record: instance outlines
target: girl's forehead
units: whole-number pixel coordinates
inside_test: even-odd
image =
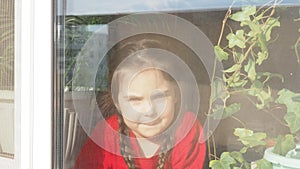
[[[151,69],[147,69],[133,73],[131,72],[125,72],[121,73],[118,80],[119,84],[119,88],[123,93],[125,89],[126,90],[143,89],[147,90],[146,89],[150,88],[154,89],[156,88],[158,89],[163,87],[164,88],[171,88],[170,81],[166,79],[166,76],[164,76],[164,72],[158,69],[153,68]]]
[[[125,71],[119,75],[122,75],[120,76],[119,77],[119,82],[121,83],[123,82],[131,84],[137,82],[141,82],[146,81],[150,83],[150,82],[159,81],[165,81],[167,80],[165,76],[163,75],[166,73],[161,70],[154,68],[148,68],[146,69],[145,69],[137,71],[133,71],[127,70],[129,71]]]

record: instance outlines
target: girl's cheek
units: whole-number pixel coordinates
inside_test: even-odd
[[[141,102],[134,102],[124,101],[120,104],[121,106],[120,105],[120,110],[121,112],[123,117],[130,120],[131,121],[138,122],[142,115],[141,111],[142,113],[143,111],[143,107]]]
[[[137,113],[141,113],[148,110],[149,109],[149,105],[148,107],[147,104],[141,101],[134,101],[129,103],[132,109],[133,110]]]
[[[156,112],[156,114],[161,114],[165,112],[167,108],[168,100],[164,98],[165,99],[158,99],[153,102],[153,105]]]

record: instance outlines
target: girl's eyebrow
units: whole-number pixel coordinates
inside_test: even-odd
[[[170,90],[168,89],[162,89],[164,90],[160,90],[160,92],[153,93],[151,96],[152,97],[158,97],[162,95],[163,94],[167,96],[170,95]],[[142,96],[141,96],[135,93],[128,93],[128,94],[123,96],[123,98],[128,99],[128,98],[131,99],[129,98],[141,99],[144,97]]]
[[[139,95],[132,93],[127,94],[129,95],[124,95],[123,98],[128,99],[129,98],[130,99],[131,98],[142,99],[143,97]]]

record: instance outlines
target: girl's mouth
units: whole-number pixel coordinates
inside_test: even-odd
[[[142,124],[144,124],[149,126],[153,126],[160,123],[161,120],[158,118],[157,118],[152,121],[146,122]]]

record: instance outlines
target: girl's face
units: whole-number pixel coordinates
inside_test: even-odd
[[[118,96],[119,108],[123,116],[125,124],[135,133],[136,137],[149,138],[157,135],[163,132],[172,122],[174,118],[175,110],[176,97],[175,90],[175,84],[165,79],[161,71],[156,69],[147,69],[140,72],[133,77],[126,77],[126,73],[119,82],[119,94]],[[122,85],[125,79],[129,85]]]

